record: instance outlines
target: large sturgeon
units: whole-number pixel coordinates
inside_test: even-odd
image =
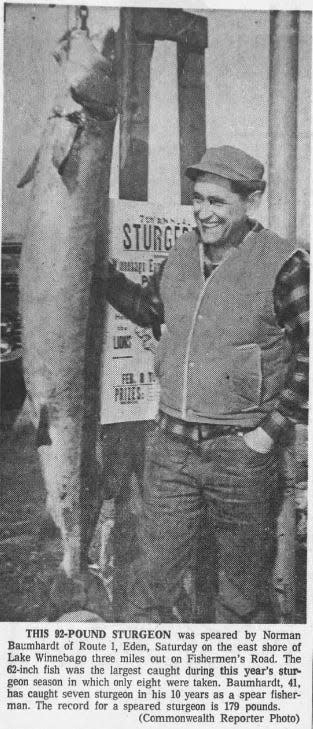
[[[75,30],[62,39],[56,58],[63,69],[62,91],[48,119],[39,150],[31,169],[18,185],[22,186],[34,176],[28,225],[20,261],[20,297],[23,331],[23,358],[26,387],[31,407],[32,419],[37,431],[37,443],[47,494],[48,510],[61,532],[63,543],[63,560],[51,594],[55,606],[49,614],[54,616],[74,605],[82,607],[87,604],[90,581],[87,570],[88,547],[100,504],[95,448],[99,408],[99,378],[104,310],[103,294],[97,287],[96,269],[104,264],[110,170],[117,101],[117,86],[113,60],[100,54],[85,32]],[[113,39],[111,30],[108,47]]]

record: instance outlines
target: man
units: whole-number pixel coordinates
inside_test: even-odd
[[[280,444],[307,397],[308,275],[307,254],[294,243],[283,240],[250,217],[259,202],[265,187],[263,164],[241,150],[229,146],[207,149],[199,163],[188,168],[186,173],[194,182],[193,202],[196,230],[181,237],[170,253],[166,262],[145,289],[130,282],[121,274],[112,271],[108,285],[107,299],[129,318],[143,326],[151,326],[156,335],[163,329],[156,357],[156,372],[160,381],[160,410],[157,427],[147,443],[142,512],[139,530],[140,557],[134,566],[129,592],[129,603],[125,619],[140,622],[174,621],[173,612],[185,570],[196,566],[198,545],[204,539],[210,543],[209,561],[215,564],[213,620],[219,623],[267,621],[273,617],[266,613],[272,541],[272,499],[278,484]]]

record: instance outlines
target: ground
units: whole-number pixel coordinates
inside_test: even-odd
[[[50,587],[61,559],[61,542],[47,515],[45,507],[45,491],[34,441],[34,432],[30,426],[16,433],[11,426],[18,411],[12,410],[3,414],[0,436],[0,447],[2,455],[0,509],[0,569],[1,581],[0,604],[0,621],[33,621],[44,620],[47,616],[47,607]],[[92,566],[90,571],[99,576],[99,559],[101,550],[97,531],[90,554]],[[103,617],[112,620],[110,601],[110,574],[112,570],[107,559],[106,574],[107,597],[103,601]],[[107,517],[112,507],[110,503],[107,508]]]
[[[26,621],[43,619],[49,584],[60,560],[60,540],[47,539],[42,549],[40,526],[45,516],[45,495],[36,452],[32,445],[31,433],[27,430],[17,435],[9,426],[10,419],[8,416],[1,433],[1,451],[3,456],[0,522],[1,576],[1,619],[9,621]]]

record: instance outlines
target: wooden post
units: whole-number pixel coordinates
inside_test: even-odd
[[[178,43],[177,53],[178,57],[178,90],[179,112],[180,152],[181,204],[192,204],[193,183],[185,176],[185,171],[188,166],[200,160],[206,148],[205,74],[205,59],[204,55],[208,38],[207,21],[202,17],[202,35],[198,40],[197,48],[189,48],[183,43]],[[189,618],[194,622],[212,622],[214,618],[214,607],[213,594],[215,589],[213,545],[210,541],[211,529],[205,518],[199,541],[196,571],[191,577],[188,592],[191,614]]]
[[[298,66],[298,28],[299,16],[298,12],[272,11],[270,22],[270,88],[269,111],[269,217],[271,229],[288,238],[293,238],[296,234],[296,180],[297,148],[297,88]]]
[[[272,11],[270,22],[270,94],[269,117],[269,217],[270,227],[282,236],[295,239],[296,233],[296,208],[297,114],[298,34],[299,12]],[[281,622],[293,622],[295,613],[295,510],[294,499],[295,479],[293,474],[292,453],[287,451],[284,455],[285,469],[285,488],[283,501],[277,524],[277,555],[273,578],[274,588],[278,602]]]
[[[120,198],[131,200],[147,200],[148,180],[150,63],[155,40],[170,40],[178,42],[178,56],[180,64],[180,77],[179,84],[181,123],[181,159],[182,175],[186,166],[201,154],[205,145],[204,70],[204,49],[207,44],[207,21],[202,17],[174,9],[122,8],[120,34],[120,97],[121,115],[120,138]],[[114,620],[122,619],[126,595],[126,587],[130,564],[134,556],[135,540],[134,526],[140,505],[140,490],[143,472],[144,440],[152,425],[151,420],[140,423],[125,423],[106,426],[105,436],[114,447],[115,472],[118,477],[120,494],[115,501],[114,551],[115,571],[113,594]],[[182,181],[182,190],[187,186]],[[187,201],[185,191],[182,198]]]
[[[199,161],[205,150],[206,144],[205,99],[205,78],[204,47],[196,51],[189,52],[182,44],[178,44],[178,74],[179,108],[180,148],[181,183],[181,204],[191,204],[193,184],[185,175],[185,170],[189,165]]]
[[[147,201],[148,177],[148,150],[149,116],[150,70],[150,62],[153,50],[153,40],[147,36],[138,41],[136,25],[136,11],[133,9],[121,8],[121,40],[120,51],[121,73],[121,117],[120,140],[120,199]]]
[[[296,590],[295,567],[295,550],[296,530],[295,497],[296,474],[295,463],[294,442],[282,452],[281,473],[282,501],[278,515],[277,522],[277,545],[276,560],[273,575],[273,582],[275,601],[278,608],[277,613],[277,620],[281,623],[290,623],[295,622]]]

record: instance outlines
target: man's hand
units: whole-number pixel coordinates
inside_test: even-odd
[[[268,453],[271,449],[274,441],[261,427],[257,427],[257,428],[242,435],[245,442],[248,447],[253,450],[260,453]]]

